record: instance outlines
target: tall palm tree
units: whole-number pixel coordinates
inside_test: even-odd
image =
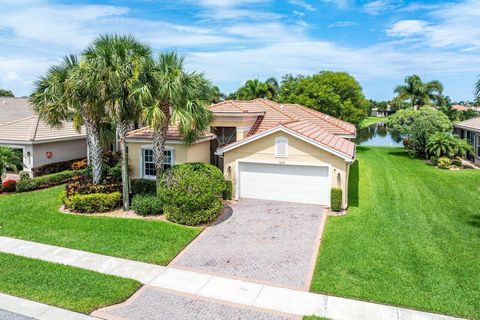
[[[397,86],[394,91],[397,95],[396,99],[403,100],[409,100],[411,107],[415,109],[419,107],[432,102],[437,103],[441,101],[443,94],[443,85],[439,81],[435,80],[424,83],[421,78],[417,75],[412,75],[405,78],[405,84]]]
[[[165,144],[169,125],[177,125],[185,143],[192,143],[207,131],[213,119],[213,115],[206,107],[210,99],[211,90],[209,82],[204,78],[203,74],[195,72],[185,72],[183,64],[184,58],[173,51],[160,54],[150,73],[150,90],[152,99],[150,106],[143,108],[141,120],[153,129],[153,153],[158,187],[163,171],[163,167]]]
[[[109,115],[115,123],[118,141],[122,158],[123,210],[129,210],[129,190],[128,159],[125,142],[127,131],[133,124],[137,120],[144,101],[148,98],[148,89],[144,80],[145,72],[152,63],[152,52],[149,46],[136,40],[133,36],[109,35],[104,35],[97,38],[83,53],[86,63],[94,72],[89,72],[92,76],[89,81],[90,90],[96,90],[106,104]]]
[[[92,178],[94,183],[99,183],[102,178],[103,167],[102,154],[102,145],[100,142],[100,124],[104,117],[104,109],[103,104],[95,93],[95,91],[87,90],[84,85],[88,70],[82,67],[76,56],[71,55],[64,58],[60,64],[52,66],[43,77],[42,75],[35,84],[35,89],[29,100],[33,103],[33,110],[48,124],[53,127],[62,127],[65,121],[73,121],[78,130],[84,124],[86,129],[87,141],[89,157],[89,161],[92,166]]]
[[[0,185],[2,182],[2,178],[5,177],[7,170],[10,170],[17,171],[17,165],[21,164],[23,162],[22,161],[19,154],[14,150],[8,147],[2,146],[0,146]]]
[[[474,94],[475,98],[474,101],[475,99],[475,104],[480,104],[480,78],[479,78],[476,83],[475,85]]]
[[[276,98],[280,89],[280,87],[278,81],[275,77],[269,77],[265,82],[267,89],[268,92],[266,98],[270,99],[272,100]]]

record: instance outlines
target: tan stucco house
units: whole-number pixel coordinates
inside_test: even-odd
[[[211,163],[223,170],[225,177],[233,182],[234,196],[237,200],[242,197],[317,204],[330,206],[330,191],[332,187],[340,187],[343,191],[343,206],[347,208],[349,166],[355,159],[355,144],[348,139],[356,137],[356,129],[354,125],[330,116],[296,104],[280,104],[264,99],[256,99],[249,101],[225,101],[208,107],[215,116],[211,134],[205,136],[192,145],[187,146],[182,143],[178,130],[173,127],[168,131],[165,169],[176,163],[202,161]],[[129,133],[127,138],[129,155],[133,178],[154,178],[155,174],[153,163],[152,140],[151,129],[143,128]]]
[[[52,128],[33,113],[31,106],[27,98],[0,98],[0,146],[7,146],[22,152],[24,170],[31,172],[32,168],[41,166],[47,164],[87,157],[87,149],[85,129],[81,128],[80,132],[75,129],[71,123],[64,123],[63,128]]]
[[[480,165],[480,117],[478,117],[459,122],[455,126],[455,133],[459,135],[461,139],[466,139],[470,143],[474,149],[474,154],[467,154],[467,159],[476,164],[476,165]]]

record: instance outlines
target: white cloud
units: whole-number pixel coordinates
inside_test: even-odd
[[[332,28],[333,27],[352,27],[359,26],[360,24],[356,22],[350,21],[339,21],[328,25],[328,27]]]
[[[425,21],[419,20],[401,20],[403,21],[396,22],[391,28],[387,30],[387,34],[390,36],[403,37],[407,37],[424,33],[428,29],[429,23]]]
[[[322,2],[326,4],[332,4],[336,6],[341,9],[345,9],[349,7],[350,3],[350,0],[319,0]]]
[[[293,5],[299,6],[308,11],[314,11],[316,10],[314,6],[309,3],[306,2],[301,0],[289,0],[288,2]]]
[[[465,49],[470,52],[480,50],[480,0],[469,0],[464,2],[448,4],[442,6],[430,12],[431,21],[427,22],[418,20],[402,20],[397,22],[390,28],[386,31],[388,35],[405,39],[416,40],[433,48],[443,48],[451,50],[459,48],[465,52]]]
[[[386,11],[388,11],[399,7],[400,3],[394,0],[374,0],[376,1],[369,2],[364,5],[362,9],[365,12],[372,15],[377,15]]]

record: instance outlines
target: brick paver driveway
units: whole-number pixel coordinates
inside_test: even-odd
[[[229,206],[221,220],[209,227],[174,260],[169,266],[204,272],[297,289],[308,289],[318,248],[324,212],[321,206],[273,201],[249,199],[241,199],[237,204]]]
[[[257,308],[240,306],[241,305],[229,304],[217,300],[198,297],[148,286],[144,286],[141,290],[134,295],[126,302],[115,306],[107,307],[96,311],[91,315],[108,320],[194,320],[218,320],[222,319],[241,320],[300,320],[302,317],[277,313]]]

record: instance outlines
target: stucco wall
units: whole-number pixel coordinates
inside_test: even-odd
[[[235,116],[219,116],[217,115],[212,126],[215,127],[236,127],[237,141],[245,138],[257,118],[256,116],[247,116],[243,117],[239,116],[233,117]]]
[[[33,144],[33,167],[37,167],[46,164],[70,160],[79,158],[83,158],[87,156],[87,147],[86,140],[84,137],[83,139],[73,140],[68,141],[54,142],[38,144]],[[52,157],[48,158],[46,155],[47,151],[52,153]]]
[[[175,144],[167,143],[166,147],[174,150],[174,164],[190,162],[210,162],[210,141],[205,141],[188,146],[181,144]],[[136,179],[143,178],[141,170],[142,170],[141,158],[143,148],[152,148],[152,141],[128,141],[129,164],[131,171],[131,178]]]
[[[306,165],[311,164],[319,165],[323,164],[331,166],[330,173],[332,187],[341,187],[343,191],[343,206],[347,208],[348,172],[349,166],[345,160],[306,142],[282,132],[277,132],[227,152],[224,155],[224,170],[226,179],[232,180],[235,187],[235,179],[237,160],[253,160],[266,161],[274,163],[289,164],[302,164]],[[288,157],[279,158],[275,157],[275,137],[288,137]]]

